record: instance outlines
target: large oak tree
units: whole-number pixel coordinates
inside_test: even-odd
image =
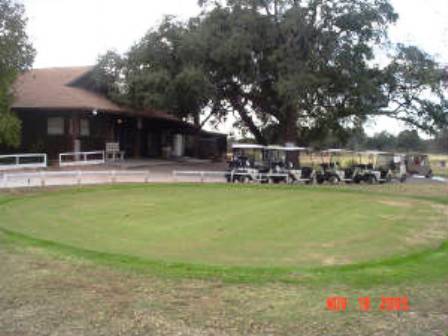
[[[351,130],[360,128],[369,117],[383,115],[400,120],[428,132],[435,132],[447,123],[447,104],[442,84],[445,74],[431,57],[415,47],[402,45],[390,46],[387,37],[387,28],[399,18],[387,0],[201,0],[202,13],[184,24],[171,19],[166,20],[158,29],[149,32],[122,60],[115,90],[132,104],[170,109],[180,116],[191,116],[199,125],[200,115],[205,111],[218,120],[233,112],[236,117],[236,125],[252,133],[258,142],[265,143],[276,141],[303,143],[305,139],[324,137],[328,133],[341,135]],[[376,58],[377,53],[389,54],[388,64],[377,64]]]

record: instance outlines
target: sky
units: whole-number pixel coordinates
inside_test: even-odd
[[[197,0],[126,0],[23,0],[28,18],[28,34],[37,52],[34,68],[69,66],[94,65],[99,55],[111,49],[125,53],[133,43],[137,41],[152,27],[160,23],[164,15],[174,15],[185,19],[198,13]],[[438,61],[448,64],[448,0],[391,0],[400,18],[397,24],[390,29],[391,42],[402,42],[416,45],[435,56]],[[368,123],[366,130],[369,135],[386,130],[396,135],[404,126],[398,122],[385,118],[378,118]],[[231,124],[221,126],[220,131],[231,132]]]

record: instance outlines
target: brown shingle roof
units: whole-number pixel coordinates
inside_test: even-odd
[[[113,102],[103,95],[80,87],[69,86],[69,84],[89,73],[94,68],[89,66],[83,67],[71,67],[57,68],[35,69],[22,74],[17,80],[14,88],[15,100],[13,104],[13,109],[33,109],[70,110],[74,111],[79,110],[85,111],[96,110],[107,113],[123,113],[135,115],[179,121],[176,117],[160,111],[147,110],[143,111],[136,111],[131,108],[118,105]]]

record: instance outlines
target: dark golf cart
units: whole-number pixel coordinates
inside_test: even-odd
[[[257,182],[261,180],[261,174],[265,174],[268,170],[265,161],[265,147],[260,145],[248,144],[234,144],[232,147],[233,156],[229,164],[228,170],[226,174],[226,178],[229,183],[241,182],[242,183]]]
[[[427,178],[433,178],[433,173],[428,155],[424,154],[407,154],[405,158],[407,173],[412,174],[424,176]]]

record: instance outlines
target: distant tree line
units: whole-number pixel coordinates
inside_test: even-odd
[[[439,133],[436,137],[429,139],[422,138],[416,130],[405,130],[401,132],[396,136],[386,131],[384,131],[377,133],[372,136],[368,136],[362,131],[354,134],[345,141],[335,138],[328,138],[321,142],[315,142],[314,145],[321,147],[342,147],[357,150],[371,150],[388,151],[413,152],[448,153],[448,129],[446,129]]]

